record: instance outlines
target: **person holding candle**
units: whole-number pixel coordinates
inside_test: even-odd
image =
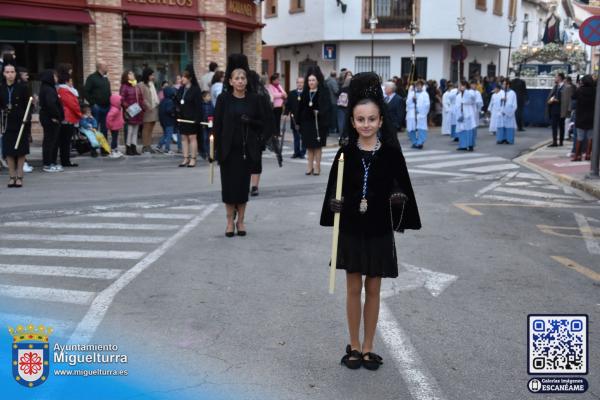
[[[249,70],[247,56],[240,54],[229,55],[225,80],[225,91],[218,97],[215,109],[213,133],[214,137],[215,159],[219,162],[221,179],[222,199],[226,206],[227,225],[225,235],[233,238],[236,229],[239,236],[246,236],[246,230],[244,222],[246,207],[249,197],[250,180],[252,167],[258,162],[261,151],[260,135],[266,121],[272,125],[273,118],[272,113],[266,115],[259,96],[249,84],[248,79]]]
[[[23,186],[23,168],[26,155],[29,154],[29,138],[24,134],[22,134],[17,147],[17,141],[23,120],[28,109],[28,103],[31,96],[27,86],[17,81],[16,68],[13,64],[6,63],[3,67],[3,75],[4,79],[0,86],[0,126],[2,138],[2,158],[7,160],[9,171],[9,181],[7,186],[11,188],[19,188]],[[30,112],[26,124],[30,125]]]
[[[306,175],[320,175],[321,167],[322,147],[326,146],[332,110],[329,91],[325,85],[323,75],[319,67],[315,66],[310,68],[306,75],[304,87],[298,109],[296,121],[299,126],[302,141],[305,145],[307,149],[307,159],[308,163]]]
[[[355,75],[350,83],[347,125],[348,143],[342,146],[335,157],[330,174],[320,220],[321,226],[333,226],[335,213],[340,214],[339,237],[336,260],[337,268],[346,270],[347,296],[346,307],[350,339],[342,364],[351,369],[364,368],[375,370],[382,364],[382,358],[372,351],[379,310],[381,279],[398,277],[398,270],[394,231],[402,232],[406,229],[421,229],[421,224],[418,209],[404,157],[395,131],[387,115],[380,79],[376,74],[370,72]],[[338,183],[338,168],[342,154],[344,159],[342,198],[337,201],[335,194]],[[364,334],[362,345],[359,339],[361,312],[364,317]],[[366,294],[364,307],[361,311],[361,293],[364,284]]]

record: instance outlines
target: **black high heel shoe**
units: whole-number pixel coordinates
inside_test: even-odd
[[[346,350],[346,355],[343,356],[340,363],[350,369],[356,370],[360,368],[363,363],[363,357],[362,353],[357,350],[352,350],[351,345],[347,345]]]
[[[244,230],[239,230],[237,224],[236,225],[237,235],[240,236],[246,236],[247,232]]]
[[[306,172],[305,173],[306,176],[309,176],[313,174],[313,170],[311,169],[310,171]]]
[[[8,188],[12,188],[16,186],[16,183],[17,177],[11,177],[13,176],[9,177],[9,183],[7,185]]]

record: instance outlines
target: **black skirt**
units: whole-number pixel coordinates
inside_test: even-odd
[[[348,233],[340,232],[338,246],[338,252],[337,269],[345,270],[350,273],[360,273],[365,276],[370,277],[395,278],[398,276],[398,269],[394,235],[392,231],[382,236],[367,236],[361,233],[357,235]]]
[[[222,191],[222,201],[227,204],[243,204],[248,202],[251,174],[251,162],[247,157],[244,161],[242,147],[233,145],[226,160],[220,162],[220,171]]]
[[[15,151],[15,146],[18,135],[19,132],[14,130],[7,130],[4,135],[2,135],[2,158],[11,157],[17,157],[24,156],[29,154],[29,134],[30,130],[26,124],[18,147]]]

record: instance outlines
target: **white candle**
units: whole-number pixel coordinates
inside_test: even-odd
[[[209,152],[210,162],[209,183],[213,185],[214,179],[214,136],[212,133],[209,138]]]
[[[335,212],[334,216],[334,220],[331,261],[329,281],[329,293],[332,294],[334,293],[335,285],[335,275],[337,263],[337,255],[339,234],[340,214]],[[342,195],[343,174],[344,168],[344,155],[342,152],[338,161],[338,166],[336,188],[336,199],[341,201]]]
[[[18,149],[22,136],[24,127],[27,121],[27,119],[32,102],[32,97],[30,96],[23,119],[19,132],[14,148],[16,150]]]
[[[460,16],[462,19],[463,15],[463,0],[460,0]]]

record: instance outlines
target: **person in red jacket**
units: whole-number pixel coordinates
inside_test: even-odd
[[[122,98],[119,94],[113,93],[110,98],[110,108],[106,120],[106,124],[107,128],[111,131],[111,152],[110,157],[114,158],[118,158],[124,156],[118,149],[118,136],[119,132],[125,125],[122,108],[121,109]]]
[[[60,153],[61,165],[64,167],[77,167],[79,164],[72,163],[70,159],[71,139],[75,131],[75,125],[81,119],[82,115],[79,103],[79,95],[77,91],[73,86],[71,78],[71,71],[66,68],[59,68],[58,72],[58,93],[64,112],[64,119],[61,123],[58,142],[58,146],[55,150],[53,155],[54,163],[56,163],[57,157],[57,149]]]

